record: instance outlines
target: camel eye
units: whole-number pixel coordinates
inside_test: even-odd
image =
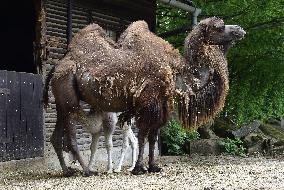
[[[223,32],[225,30],[225,26],[220,26],[215,29],[219,32]]]

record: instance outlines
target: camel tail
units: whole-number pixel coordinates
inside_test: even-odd
[[[48,97],[49,84],[51,79],[52,79],[55,69],[55,65],[54,65],[47,75],[45,82],[44,88],[43,91],[43,101],[45,109],[47,107],[49,98]]]

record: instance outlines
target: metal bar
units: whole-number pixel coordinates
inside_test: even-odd
[[[192,29],[196,24],[197,26],[197,16],[198,16],[195,12],[194,13],[193,12],[191,17],[192,23]]]
[[[160,2],[176,7],[192,13],[195,13],[197,17],[201,12],[201,9],[194,7],[188,5],[183,3],[176,0],[159,0]]]

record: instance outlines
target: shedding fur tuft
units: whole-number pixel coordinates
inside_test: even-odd
[[[179,118],[184,128],[189,129],[196,128],[201,125],[205,124],[212,119],[223,109],[228,89],[227,85],[224,85],[224,80],[220,78],[219,74],[214,74],[212,81],[207,84],[204,88],[199,91],[194,95],[188,94],[188,93],[178,97],[178,108]]]

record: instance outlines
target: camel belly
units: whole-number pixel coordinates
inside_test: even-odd
[[[85,96],[87,97],[83,97],[82,100],[90,104],[94,109],[109,112],[122,112],[127,110],[131,107],[132,103],[131,104],[130,100],[126,100],[125,98],[112,98],[113,99],[105,98],[99,98],[95,96],[89,97],[91,96]],[[121,100],[123,99],[123,101]]]
[[[119,87],[116,85],[111,86],[100,83],[100,84],[96,82],[91,83],[89,82],[79,81],[78,84],[79,89],[80,99],[86,102],[92,106],[95,109],[103,111],[112,112],[120,112],[128,110],[133,104],[132,97],[128,91],[126,87],[124,88]]]

